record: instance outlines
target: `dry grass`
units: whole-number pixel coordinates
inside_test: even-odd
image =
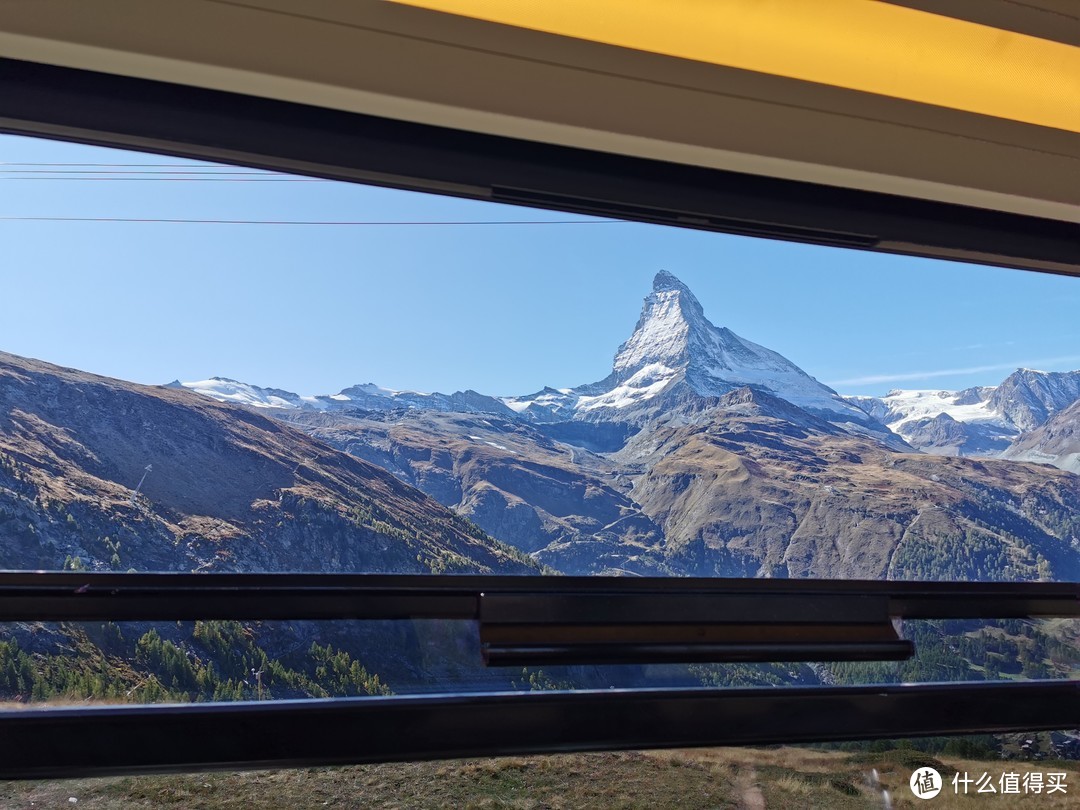
[[[662,760],[635,753],[602,753],[594,754],[511,758],[241,773],[138,777],[0,784],[0,806],[7,808],[191,808],[225,809],[242,808],[435,808],[484,808],[514,810],[569,810],[573,808],[657,808],[674,807],[735,808],[726,779],[716,779],[712,767],[695,762]],[[70,796],[78,799],[77,804],[67,802]]]
[[[850,760],[850,755],[840,752],[795,747],[753,748],[738,748],[674,749],[648,752],[650,756],[679,758],[739,768],[759,768],[772,766],[802,772],[826,774],[835,772]]]
[[[793,797],[804,797],[808,798],[816,794],[819,786],[812,782],[798,776],[788,774],[784,774],[771,781],[769,786],[772,791],[787,794]]]

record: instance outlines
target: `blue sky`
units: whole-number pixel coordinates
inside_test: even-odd
[[[341,227],[5,221],[19,216],[383,221],[576,220],[582,217],[329,182],[195,182],[23,180],[19,163],[181,163],[176,159],[0,135],[0,296],[0,350],[148,384],[222,376],[307,394],[332,393],[354,383],[373,382],[392,388],[515,394],[594,381],[607,375],[616,348],[630,334],[655,271],[667,268],[694,290],[712,321],[784,354],[814,376],[844,393],[880,394],[892,388],[954,388],[997,383],[1018,365],[1060,371],[1080,367],[1080,279],[632,224]]]

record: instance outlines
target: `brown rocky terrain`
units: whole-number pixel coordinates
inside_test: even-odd
[[[714,411],[688,424],[677,424],[638,434],[617,457],[636,460],[641,470],[632,493],[644,512],[661,526],[667,541],[666,558],[687,573],[705,574],[916,579],[1073,579],[1080,575],[1080,478],[1043,467],[895,452],[866,437],[800,425],[772,414],[768,395],[753,394],[747,404]]]
[[[663,544],[661,530],[630,497],[631,481],[622,477],[611,460],[580,447],[552,440],[534,427],[489,415],[407,411],[390,414],[355,412],[349,415],[289,411],[277,413],[321,440],[389,470],[507,542],[561,570],[564,566],[568,572],[668,574],[657,551]],[[583,561],[572,560],[558,550],[566,547],[586,555]]]

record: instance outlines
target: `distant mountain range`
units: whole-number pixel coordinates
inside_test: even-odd
[[[175,381],[168,386],[186,388],[221,401],[263,408],[338,411],[357,409],[379,411],[406,408],[465,413],[486,413],[538,422],[577,420],[638,423],[652,418],[688,397],[715,398],[744,386],[759,389],[833,421],[860,423],[881,430],[865,412],[775,352],[744,339],[725,328],[717,328],[705,317],[701,304],[686,286],[669,272],[661,271],[655,278],[634,333],[617,351],[610,376],[598,382],[568,389],[545,388],[535,394],[511,397],[486,396],[471,390],[449,394],[390,390],[371,383],[352,386],[332,395],[304,396],[274,388],[265,388],[220,377],[191,382]]]
[[[172,381],[166,387],[187,389],[219,401],[256,408],[293,409],[323,411],[340,411],[356,409],[383,411],[410,408],[450,412],[494,413],[512,416],[513,412],[498,398],[483,395],[471,390],[449,394],[391,390],[371,384],[354,385],[334,395],[303,396],[276,388],[266,388],[221,377],[213,377],[206,380],[190,382]]]
[[[1060,464],[1067,470],[1076,463],[1073,403],[1080,399],[1080,372],[1049,373],[1019,370],[996,387],[953,392],[895,391],[882,398],[841,396],[780,355],[709,322],[693,293],[669,272],[657,274],[633,333],[617,350],[610,375],[597,383],[499,398],[471,391],[448,394],[393,391],[371,384],[353,386],[333,395],[307,397],[222,379],[173,384],[216,399],[248,405],[300,428],[317,439],[384,468],[532,557],[567,573],[983,578],[1077,577],[1080,570],[1080,477],[1048,468],[986,459],[996,455]]]
[[[333,395],[303,396],[276,388],[265,388],[220,377],[199,381],[170,383],[221,401],[261,408],[331,412],[425,410],[449,413],[484,413],[535,424],[562,425],[547,432],[566,438],[577,436],[592,450],[597,442],[588,429],[571,423],[590,422],[608,426],[595,432],[602,434],[615,424],[635,429],[693,401],[704,402],[743,387],[769,394],[851,432],[867,435],[896,450],[916,449],[934,455],[1002,457],[1047,463],[1075,471],[1077,447],[1042,446],[1040,438],[1027,436],[1080,399],[1080,371],[1054,373],[1019,368],[999,385],[956,390],[894,390],[882,397],[841,396],[780,355],[709,322],[694,294],[672,274],[662,270],[656,277],[633,334],[616,352],[611,374],[599,382],[563,389],[546,387],[530,395],[491,396],[469,390],[449,394],[391,390],[371,383],[351,386]]]

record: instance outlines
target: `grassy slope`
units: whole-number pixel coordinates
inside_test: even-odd
[[[907,752],[855,755],[799,748],[753,749],[748,748],[566,755],[257,772],[111,778],[25,783],[0,783],[0,806],[7,808],[221,808],[441,808],[445,807],[508,808],[722,808],[760,807],[773,808],[881,808],[881,793],[869,788],[869,772],[875,767],[893,798],[895,810],[921,806],[906,787],[913,763],[906,760]],[[998,761],[973,761],[944,757],[941,772],[991,773],[996,778],[1004,770],[1066,771],[1068,794],[1043,795],[951,797],[951,785],[933,801],[934,807],[1073,808],[1080,790],[1080,766],[1076,763],[1005,763]]]

